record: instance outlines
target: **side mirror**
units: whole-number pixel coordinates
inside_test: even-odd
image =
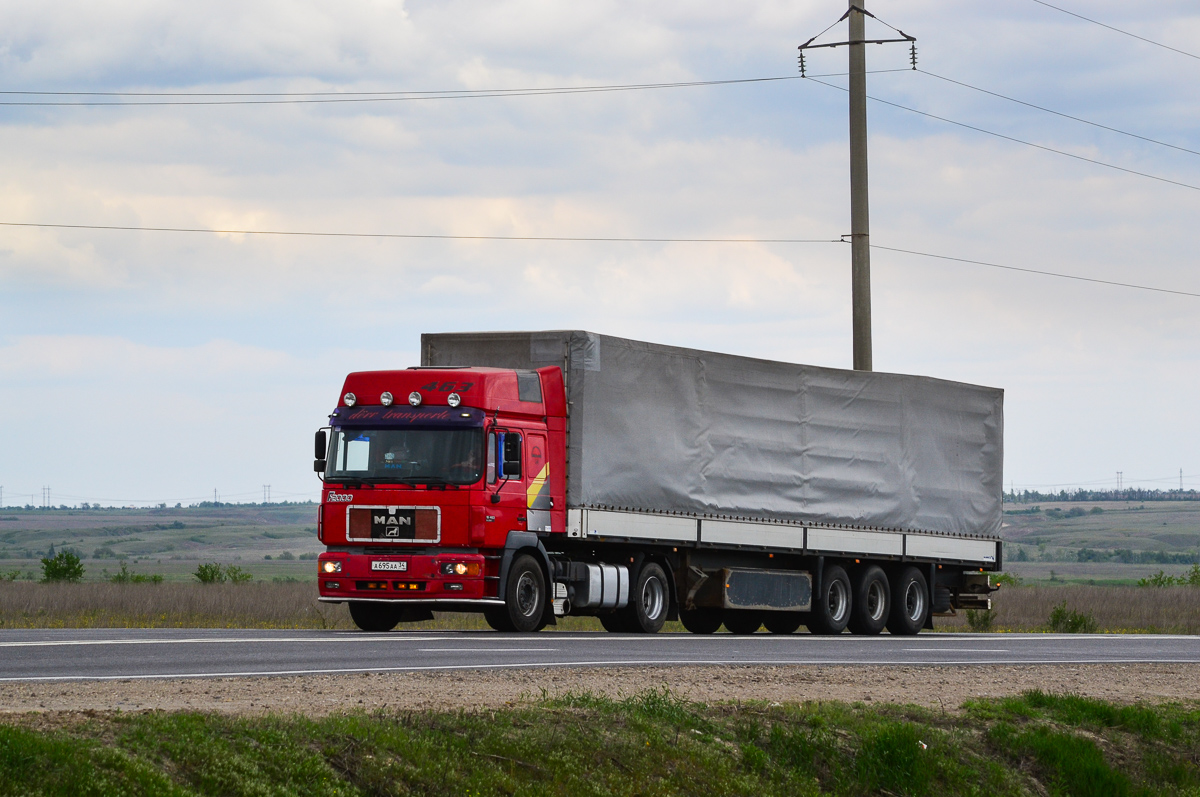
[[[315,435],[315,451],[314,455],[317,460],[322,460],[326,458],[328,447],[328,443],[327,434],[325,429],[319,429]]]
[[[314,472],[321,474],[325,472],[327,468],[327,460],[323,459],[318,459],[314,461]]]

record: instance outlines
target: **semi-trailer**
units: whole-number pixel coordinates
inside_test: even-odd
[[[799,365],[654,344],[579,331],[423,334],[420,366],[348,374],[328,425],[316,433],[315,469],[324,482],[318,516],[320,601],[346,604],[358,628],[378,632],[443,611],[481,612],[496,631],[536,632],[565,615],[594,615],[608,631],[654,633],[675,618],[690,632],[791,633],[806,625],[811,633],[916,634],[937,616],[990,607],[990,573],[1001,568],[1003,391],[933,378]]]

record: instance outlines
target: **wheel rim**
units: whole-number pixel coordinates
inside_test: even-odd
[[[885,613],[886,605],[886,594],[882,584],[879,580],[874,580],[869,586],[866,598],[866,606],[868,615],[872,621],[877,622],[882,619]]]
[[[917,582],[913,581],[907,587],[905,595],[905,604],[907,615],[910,621],[915,622],[921,619],[924,611],[924,593]]]
[[[641,599],[644,613],[647,619],[655,620],[663,613],[665,604],[665,587],[657,577],[650,577],[644,582]]]
[[[531,617],[536,610],[538,599],[538,586],[532,574],[527,572],[521,574],[516,589],[516,603],[518,610],[523,617]]]
[[[829,619],[834,623],[840,623],[846,614],[848,601],[848,597],[845,584],[840,580],[834,580],[830,585],[827,595],[827,604]]]

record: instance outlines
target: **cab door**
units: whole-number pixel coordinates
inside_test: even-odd
[[[551,532],[551,496],[550,463],[546,434],[531,432],[525,436],[526,464],[526,492],[527,530],[537,532]]]

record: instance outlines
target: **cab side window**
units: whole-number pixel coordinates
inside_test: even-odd
[[[501,467],[501,477],[508,479],[520,479],[522,475],[522,438],[520,434],[515,432],[500,433]]]

